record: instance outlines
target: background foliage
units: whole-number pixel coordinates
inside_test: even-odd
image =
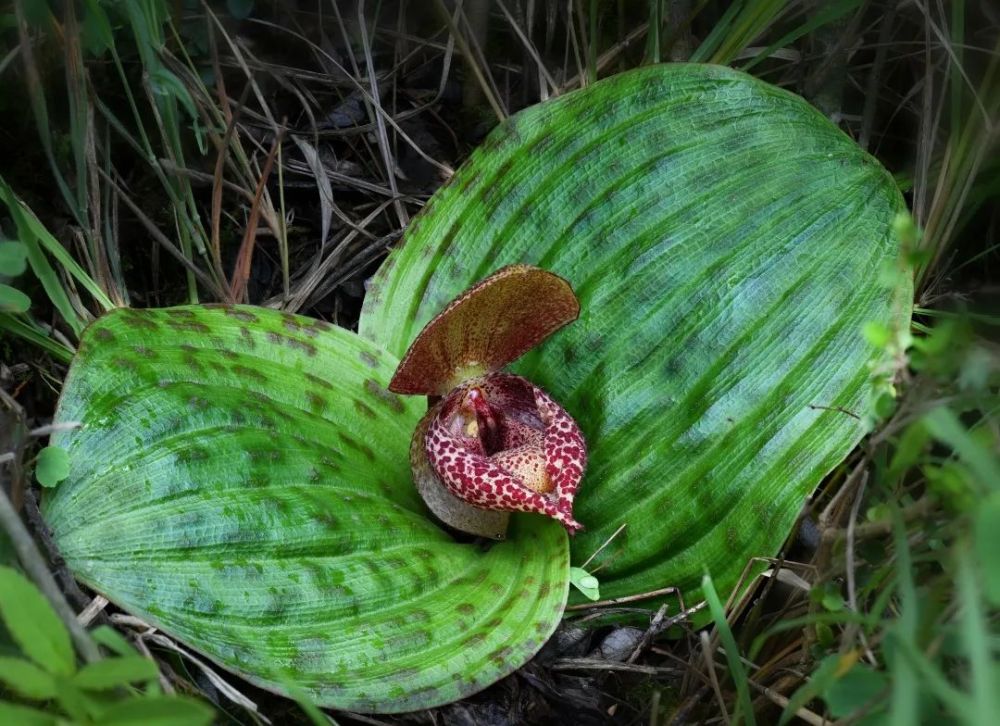
[[[85,324],[115,305],[155,306],[200,300],[261,303],[354,326],[367,279],[416,211],[492,126],[513,110],[642,63],[687,59],[730,64],[804,95],[893,171],[914,215],[896,229],[917,272],[916,319],[910,331],[870,325],[865,334],[892,359],[899,399],[883,396],[869,413],[877,428],[811,500],[796,535],[759,580],[709,600],[716,627],[707,633],[686,630],[684,621],[645,611],[646,629],[595,628],[589,609],[575,609],[552,651],[523,673],[470,702],[443,709],[441,718],[543,719],[553,712],[654,723],[706,720],[843,719],[855,723],[990,722],[997,712],[997,534],[1000,530],[995,293],[998,104],[998,19],[990,3],[874,2],[602,2],[483,1],[420,3],[174,3],[89,1],[77,3],[17,2],[0,10],[0,108],[3,112],[1,176],[0,309],[1,458],[6,498],[32,522],[34,495],[28,476],[38,464],[40,484],[59,479],[59,456],[38,451],[65,368]],[[191,663],[124,615],[95,608],[137,645],[151,646],[171,689],[197,689],[241,721],[288,715],[287,705]],[[61,589],[80,610],[91,600],[61,577]],[[48,668],[8,644],[10,657]],[[4,521],[20,553],[26,542]],[[57,699],[48,712],[74,714]],[[614,639],[631,644],[619,658]],[[33,699],[6,692],[8,702]]]

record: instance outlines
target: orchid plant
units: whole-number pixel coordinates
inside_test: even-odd
[[[373,280],[357,333],[288,313],[246,306],[189,306],[158,310],[116,309],[87,328],[61,395],[54,443],[70,452],[71,475],[47,495],[43,511],[56,543],[76,577],[120,606],[262,688],[305,693],[321,705],[371,712],[398,712],[442,704],[478,691],[525,664],[555,630],[568,600],[571,567],[592,559],[605,597],[636,596],[674,586],[693,604],[706,569],[721,589],[735,586],[751,558],[777,553],[806,497],[864,435],[862,412],[884,368],[860,330],[866,322],[893,323],[911,289],[887,288],[878,272],[900,253],[890,227],[903,202],[889,174],[804,100],[760,81],[722,67],[672,64],[628,72],[519,113],[500,126],[431,200]]]

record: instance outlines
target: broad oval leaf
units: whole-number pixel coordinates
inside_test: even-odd
[[[70,463],[67,452],[59,447],[55,446],[47,446],[39,452],[36,460],[35,475],[40,485],[47,487],[53,487],[68,476]]]
[[[30,298],[19,290],[13,287],[4,284],[0,284],[0,312],[19,313],[23,313],[29,310],[31,303]]]
[[[58,433],[53,441],[68,451],[72,471],[46,501],[45,514],[61,552],[77,577],[116,603],[262,687],[280,692],[288,685],[321,705],[364,711],[403,711],[444,703],[479,690],[525,663],[557,626],[568,591],[568,544],[561,526],[538,517],[518,520],[506,542],[488,548],[458,543],[432,523],[410,480],[408,450],[410,435],[421,414],[419,399],[402,399],[384,389],[398,361],[352,333],[301,317],[251,307],[182,308],[153,311],[116,310],[88,327],[63,389],[56,422],[80,421],[80,429]]]
[[[601,565],[601,596],[617,598],[675,585],[690,601],[698,599],[702,574],[707,568],[723,593],[733,586],[751,557],[775,555],[808,494],[859,440],[875,349],[860,334],[865,321],[890,322],[895,298],[908,319],[911,288],[891,291],[878,282],[880,267],[899,253],[890,224],[904,203],[887,171],[801,98],[738,72],[717,66],[675,64],[645,68],[617,76],[515,115],[495,130],[411,224],[401,248],[393,253],[371,286],[359,327],[363,336],[400,355],[430,318],[456,294],[501,265],[522,262],[546,268],[570,281],[581,302],[581,318],[515,364],[514,370],[547,389],[576,418],[587,437],[591,460],[577,499],[576,516],[588,529],[572,541],[573,563],[580,564],[627,525],[593,562]]]
[[[14,277],[18,276],[24,272],[27,266],[27,252],[25,247],[22,242],[0,239],[0,276],[5,277]]]

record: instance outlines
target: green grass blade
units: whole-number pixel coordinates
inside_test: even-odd
[[[44,152],[57,187],[70,212],[81,227],[86,227],[85,216],[82,209],[78,206],[76,198],[57,163],[53,147],[53,134],[49,121],[48,111],[42,81],[35,61],[32,40],[26,35],[25,0],[17,0],[14,5],[17,14],[20,37],[21,51],[26,61],[25,65],[27,89],[35,123]]]
[[[45,255],[50,254],[67,273],[89,292],[104,311],[115,308],[114,304],[101,288],[75,260],[69,251],[53,237],[31,210],[14,193],[4,180],[0,178],[0,200],[5,203],[18,229],[19,236],[28,248],[28,258],[33,270],[45,288],[53,303],[78,335],[82,328],[82,322],[71,304],[67,295]]]
[[[0,313],[0,329],[5,331],[26,341],[35,347],[47,352],[61,362],[69,364],[74,352],[61,343],[53,339],[42,329],[28,319],[5,313]]]
[[[766,30],[783,12],[790,3],[786,0],[748,0],[742,11],[733,21],[731,29],[711,58],[711,62],[715,63],[726,64],[730,63],[737,54],[743,50]]]
[[[990,723],[1000,712],[1000,703],[996,689],[1000,672],[1000,665],[990,650],[989,640],[990,626],[982,606],[981,590],[968,551],[962,551],[958,557],[957,577],[958,591],[962,607],[960,615],[961,633],[969,663],[972,704],[971,723],[978,724]]]
[[[13,197],[9,189],[4,182],[0,179],[0,200],[5,203],[17,228],[18,239],[26,246],[28,263],[34,274],[41,283],[48,297],[75,335],[79,337],[86,323],[71,302],[58,276],[43,252],[38,239],[28,217],[21,205],[20,201]]]
[[[811,33],[817,29],[842,17],[862,4],[863,0],[839,0],[835,2],[829,2],[825,4],[805,22],[787,33],[761,51],[750,62],[738,67],[743,71],[748,72],[757,65],[768,58],[775,50],[782,48]]]
[[[952,685],[941,671],[920,651],[912,640],[899,634],[895,629],[887,633],[887,640],[891,642],[892,654],[888,668],[892,676],[892,696],[890,708],[890,723],[898,726],[920,723],[918,716],[921,696],[927,693],[940,701],[960,722],[975,726],[984,722],[973,719],[974,706],[967,694]]]
[[[748,678],[746,670],[740,656],[739,649],[726,617],[725,611],[719,597],[716,592],[710,575],[705,574],[702,581],[702,589],[714,622],[725,650],[725,654],[731,675],[737,690],[737,697],[738,709],[734,715],[734,723],[743,722],[752,726],[756,723],[749,691]]]
[[[707,62],[712,58],[718,48],[725,40],[735,19],[745,5],[745,0],[737,0],[729,5],[721,18],[712,25],[712,29],[691,56],[691,62]]]
[[[1000,491],[1000,464],[993,452],[979,443],[972,437],[952,410],[946,407],[940,406],[924,416],[924,422],[934,437],[950,446],[960,458],[968,464],[985,489],[992,491]]]
[[[893,651],[887,659],[893,685],[890,702],[890,725],[895,726],[908,726],[918,722],[921,691],[917,668],[912,655],[919,655],[916,645],[919,611],[919,602],[913,576],[913,566],[906,528],[898,508],[894,507],[892,511],[893,539],[896,559],[897,589],[899,600],[899,615],[890,635],[899,649]]]

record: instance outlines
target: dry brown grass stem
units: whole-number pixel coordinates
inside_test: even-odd
[[[168,160],[163,159],[158,162],[163,170],[173,175],[182,175],[187,177],[198,184],[209,186],[215,184],[215,175],[191,168],[178,167]],[[219,183],[224,190],[232,193],[239,197],[249,204],[253,202],[254,194],[252,190],[248,190],[234,182],[222,178]]]
[[[870,150],[872,132],[874,127],[875,115],[878,106],[879,90],[883,81],[883,74],[890,45],[889,41],[895,26],[896,8],[895,4],[890,4],[880,21],[879,28],[878,45],[875,51],[875,57],[868,75],[865,92],[865,101],[862,114],[862,120],[859,138],[859,145],[866,150]]]
[[[465,60],[477,81],[486,99],[497,119],[501,122],[507,118],[508,114],[494,90],[494,85],[487,77],[488,71],[484,70],[478,62],[468,39],[459,27],[461,9],[463,4],[461,0],[456,5],[456,19],[453,19],[447,8],[442,0],[434,0],[439,12],[447,24],[450,33],[457,43],[461,55]]]
[[[215,669],[205,660],[177,644],[176,642],[147,625],[145,632],[137,634],[137,640],[146,641],[160,647],[174,652],[199,669],[223,697],[251,713],[264,724],[271,724],[270,720],[260,712],[257,704],[217,673]]]
[[[291,312],[296,312],[308,303],[318,288],[341,260],[348,247],[361,233],[370,224],[392,203],[390,199],[377,205],[356,227],[345,234],[340,241],[322,261],[312,269],[308,271],[292,292],[291,297],[282,307]]]
[[[659,666],[651,666],[632,663],[620,663],[597,658],[564,658],[554,661],[549,668],[556,671],[592,671],[633,673],[654,676],[676,676],[681,673],[681,669]]]
[[[671,595],[679,595],[679,591],[674,587],[667,587],[643,593],[598,601],[590,603],[584,603],[567,606],[566,611],[572,611],[585,610],[594,608],[611,607],[623,604],[635,602]]]
[[[260,217],[263,197],[275,158],[283,138],[284,124],[284,119],[278,133],[266,158],[257,186],[254,198],[246,224],[243,238],[237,256],[232,279],[229,286],[230,300],[234,302],[241,302],[245,301],[247,282],[250,276],[252,258],[256,243],[258,222]]]
[[[585,570],[589,564],[615,539],[627,528],[627,522],[621,524],[614,532],[579,566]]]
[[[409,221],[409,216],[399,197],[399,191],[396,183],[397,165],[392,154],[386,128],[384,114],[375,113],[374,118],[378,132],[377,137],[379,147],[385,167],[385,176],[393,197],[393,206],[401,229],[406,227]],[[382,107],[381,97],[376,77],[369,35],[366,25],[364,13],[365,4],[363,0],[359,0],[357,8],[358,20],[373,106],[378,108]]]
[[[440,171],[445,180],[455,172],[452,168],[431,156],[400,126],[399,122],[423,112],[423,108],[404,110],[394,115],[390,114],[383,108],[374,104],[369,91],[359,72],[352,74],[335,58],[324,50],[316,46],[299,33],[276,24],[254,18],[253,23],[273,30],[283,35],[289,35],[296,40],[312,47],[339,75],[343,82],[356,92],[368,103],[372,103],[374,112],[382,115],[386,124],[391,127],[397,136],[408,145],[422,159]],[[344,129],[325,130],[318,132],[318,136],[361,136],[375,130],[375,123],[361,124]],[[317,79],[329,82],[329,77],[318,75]]]
[[[748,679],[749,685],[762,694],[773,703],[783,709],[787,707],[790,702],[788,698],[770,688],[762,685],[756,682],[752,679]],[[804,721],[812,726],[829,726],[831,722],[812,711],[804,707],[799,707],[795,712],[795,716]]]
[[[867,457],[863,458],[852,466],[846,476],[835,487],[835,492],[819,514],[817,518],[817,526],[821,534],[833,526],[833,522],[841,520],[845,503],[851,497],[856,487],[867,477],[867,468],[870,463]]]
[[[227,296],[220,286],[177,248],[170,239],[163,234],[158,227],[114,180],[105,170],[99,169],[100,175],[109,185],[115,193],[126,205],[150,235],[156,241],[166,250],[219,300],[226,299]]]
[[[707,631],[703,631],[699,633],[699,638],[704,666],[710,682],[712,690],[715,695],[720,714],[724,723],[728,725],[731,721],[726,702],[716,672],[713,654],[714,648],[712,647],[709,635]]]
[[[217,75],[216,86],[219,103],[226,125],[223,137],[216,150],[217,156],[213,174],[211,178],[212,190],[210,213],[210,249],[217,279],[222,280],[225,276],[222,260],[220,235],[225,166],[229,155],[230,141],[236,129],[236,116],[231,109],[221,72],[216,70]],[[243,108],[250,87],[248,83],[244,88],[243,93],[237,108]],[[218,58],[213,41],[213,65],[218,70]],[[249,201],[253,204],[254,196],[248,193]]]
[[[971,97],[989,131],[995,122],[983,101],[976,86],[969,76],[962,61],[958,58],[953,47],[952,41],[948,38],[927,7],[921,0],[912,0],[914,5],[924,14],[925,29],[934,34],[947,54],[951,65],[957,70],[971,93]]]
[[[656,635],[670,627],[670,624],[665,623],[665,617],[668,607],[668,603],[664,603],[658,609],[651,620],[650,624],[626,661],[626,663],[631,664],[635,663],[638,659],[649,646],[652,640]],[[686,618],[686,614],[683,613],[677,617]]]
[[[77,615],[77,619],[82,627],[88,627],[97,616],[104,611],[104,609],[109,603],[108,599],[101,595],[96,595],[90,602],[84,610]]]
[[[340,172],[326,164],[317,155],[317,161],[322,169],[321,173],[331,182],[337,182],[364,192],[375,194],[381,197],[393,198],[393,193],[390,188],[367,180]],[[300,175],[314,177],[318,172],[317,167],[308,160],[304,163],[290,158],[285,164],[286,169]],[[353,227],[355,224],[339,205],[333,205],[338,217],[346,224]],[[299,146],[300,142],[298,135],[293,132],[288,132],[294,142]]]
[[[228,45],[233,58],[237,63],[250,85],[259,106],[270,124],[272,132],[278,134],[280,126],[270,110],[269,105],[266,101],[264,95],[257,82],[255,76],[250,69],[240,43],[236,41],[226,32],[225,28],[217,16],[204,0],[203,0],[202,7]]]
[[[18,45],[8,51],[0,60],[0,75],[2,75],[7,68],[17,57],[21,51],[21,47]]]
[[[538,51],[508,9],[503,0],[497,0],[498,6],[519,40],[536,65],[540,76],[544,83],[540,83],[540,90],[541,100],[546,100],[551,94],[557,95],[559,91],[558,84],[549,72]]]
[[[861,482],[855,495],[847,523],[844,557],[847,592],[847,604],[849,609],[854,612],[859,612],[857,593],[855,552],[856,532],[857,521],[866,490],[868,479],[867,473]],[[868,642],[865,634],[857,623],[849,623],[845,626],[841,641],[841,650],[845,651],[852,646],[856,637],[862,646],[866,660],[873,666],[877,666],[878,662]]]
[[[857,525],[853,528],[853,537],[855,541],[866,540],[891,534],[893,525],[891,519],[884,519],[864,523]],[[908,523],[920,519],[933,510],[937,504],[929,494],[900,509],[900,513],[904,522]],[[832,528],[824,531],[823,540],[829,544],[842,542],[848,540],[848,528],[836,529]]]
[[[625,38],[598,56],[596,63],[596,69],[599,76],[624,53],[638,41],[644,38],[648,32],[648,23],[643,23],[628,33]],[[580,87],[585,79],[585,73],[578,72],[565,81],[559,89],[559,93],[564,93],[575,88]]]

